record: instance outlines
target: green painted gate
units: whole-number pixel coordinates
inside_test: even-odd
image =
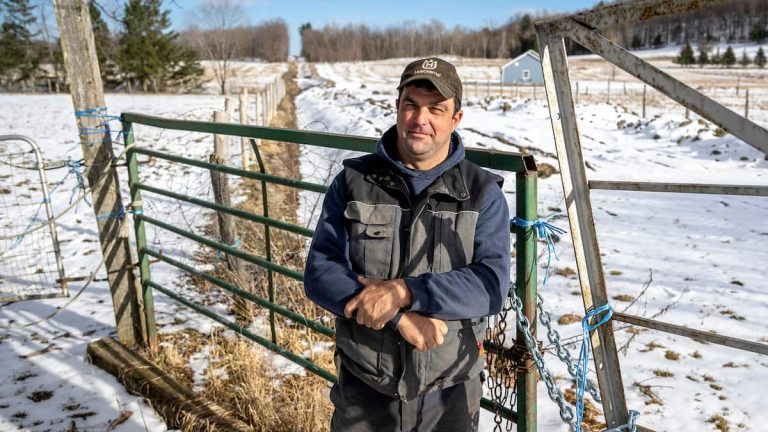
[[[371,138],[223,123],[177,120],[124,112],[121,117],[127,152],[130,191],[134,217],[145,318],[146,335],[150,347],[156,347],[157,339],[152,292],[157,291],[231,329],[331,382],[335,382],[335,375],[306,358],[279,345],[275,336],[275,314],[281,315],[320,334],[332,338],[335,330],[301,315],[275,302],[275,290],[279,290],[271,276],[275,273],[300,281],[304,280],[302,273],[275,263],[271,258],[270,229],[277,229],[308,237],[314,235],[312,230],[269,217],[268,202],[263,198],[263,214],[259,215],[146,184],[141,181],[137,156],[142,155],[255,180],[262,182],[262,193],[266,193],[266,183],[323,193],[327,190],[326,186],[257,172],[229,167],[157,151],[134,144],[133,125],[138,124],[164,129],[225,135],[250,138],[255,154],[259,155],[255,139],[265,139],[279,142],[366,152],[374,151],[376,140]],[[496,331],[489,330],[484,346],[488,356],[511,360],[517,366],[496,371],[499,377],[491,399],[482,399],[482,407],[495,413],[498,421],[501,417],[515,421],[518,431],[536,431],[536,374],[533,362],[525,353],[523,338],[518,330],[515,345],[510,348],[498,331],[515,325],[515,318],[506,321],[507,306],[502,316],[498,317]],[[156,218],[143,210],[142,191],[177,200],[258,223],[265,226],[265,257],[250,254],[236,247],[192,233]],[[268,275],[268,298],[262,298],[216,276],[199,271],[148,246],[145,231],[146,223],[168,231],[265,269]],[[161,261],[191,274],[270,311],[270,337],[259,335],[229,319],[155,282],[151,277],[150,258]],[[467,149],[466,157],[482,167],[516,173],[516,217],[531,221],[537,219],[537,169],[533,156],[510,153]],[[536,234],[533,228],[516,228],[511,225],[511,230],[516,233],[515,249],[516,263],[515,292],[522,299],[524,314],[536,329]],[[515,382],[516,397],[508,397],[501,384]],[[517,399],[513,411],[511,401]]]

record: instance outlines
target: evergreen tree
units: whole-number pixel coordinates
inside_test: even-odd
[[[750,58],[747,56],[746,52],[745,48],[739,61],[739,64],[744,67],[748,66],[751,62]]]
[[[112,42],[108,27],[102,16],[100,11],[95,5],[94,1],[89,1],[89,11],[94,37],[96,52],[98,60],[100,72],[102,79],[106,78],[107,68],[107,61],[113,58],[114,55]]]
[[[661,34],[659,34],[657,33],[654,38],[653,41],[653,47],[655,48],[659,48],[664,44],[662,38]]]
[[[732,66],[736,63],[736,59],[735,55],[731,46],[729,45],[726,50],[721,59],[721,63],[727,67],[731,67]]]
[[[638,34],[634,34],[632,38],[631,44],[631,48],[633,49],[637,49],[642,47],[642,41],[639,35]]]
[[[680,53],[676,59],[676,62],[681,65],[690,65],[695,63],[696,61],[694,53],[689,43],[687,41],[681,50]]]
[[[201,74],[202,70],[195,54],[176,45],[177,33],[169,29],[170,25],[169,11],[161,9],[163,0],[129,0],[125,5],[120,41],[121,45],[118,60],[121,70],[129,75],[128,79],[137,82],[143,90],[161,91],[173,80],[184,82]]]
[[[766,63],[766,57],[762,47],[760,47],[757,52],[755,56],[754,63],[761,69],[765,67]]]
[[[759,43],[763,41],[764,39],[768,38],[768,30],[766,30],[766,25],[765,21],[761,20],[754,24],[750,32],[749,37],[751,41]]]
[[[698,47],[699,51],[699,55],[697,59],[697,63],[701,66],[708,64],[710,61],[708,54],[709,48],[705,42],[700,41]]]
[[[36,35],[29,29],[36,21],[33,11],[36,6],[30,5],[29,0],[0,0],[0,11],[5,16],[0,27],[0,76],[11,81],[24,81],[29,79],[38,68],[39,60],[32,46],[32,38]]]

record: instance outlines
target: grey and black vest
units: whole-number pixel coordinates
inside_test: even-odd
[[[349,254],[353,271],[373,279],[392,279],[429,273],[442,273],[472,263],[476,223],[485,195],[493,183],[501,184],[503,179],[465,160],[450,168],[429,186],[412,203],[406,182],[385,162],[374,154],[344,161],[347,204],[344,213],[349,235]],[[482,371],[484,363],[480,350],[487,324],[485,318],[470,320],[448,321],[448,333],[443,344],[434,349],[420,352],[402,338],[394,327],[387,326],[378,331],[357,324],[355,320],[339,317],[336,321],[337,356],[346,369],[379,392],[407,401],[425,393],[460,383],[475,377]]]

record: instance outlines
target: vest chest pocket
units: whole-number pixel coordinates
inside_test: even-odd
[[[474,240],[477,217],[477,213],[466,211],[460,212],[441,211],[430,213],[433,220],[432,227],[432,234],[434,238],[434,243],[431,272],[443,273],[468,264],[472,261],[474,249]]]
[[[399,207],[391,205],[371,205],[355,201],[349,203],[345,209],[344,216],[349,220],[350,254],[350,259],[353,265],[353,270],[370,278],[381,279],[390,279],[394,273],[393,268],[393,261],[397,262],[400,256],[394,256],[397,252],[395,245],[397,228],[400,219]]]

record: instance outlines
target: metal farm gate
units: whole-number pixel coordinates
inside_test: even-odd
[[[639,192],[768,196],[767,186],[641,182],[588,180],[579,134],[564,41],[567,37],[739,138],[764,153],[768,153],[768,130],[736,113],[621,47],[600,33],[599,29],[616,28],[623,23],[641,21],[663,16],[682,13],[718,3],[718,0],[642,0],[617,3],[561,18],[536,23],[547,97],[570,226],[585,311],[589,314],[606,307],[609,303],[590,199],[590,190],[612,190]],[[623,429],[634,422],[627,408],[612,322],[617,321],[738,349],[768,355],[768,345],[617,312],[603,325],[596,325],[590,336],[607,427]],[[637,430],[647,430],[638,425]]]
[[[270,216],[267,194],[270,187],[280,185],[301,190],[325,193],[327,186],[266,174],[255,139],[278,141],[288,146],[299,144],[372,153],[377,140],[370,138],[213,122],[200,122],[168,119],[132,113],[121,115],[127,153],[131,206],[133,215],[148,342],[150,347],[158,346],[152,293],[159,292],[263,346],[331,382],[336,380],[334,373],[319,366],[305,356],[281,345],[275,334],[286,320],[305,327],[331,341],[335,333],[323,320],[313,320],[276,301],[277,294],[290,282],[303,281],[301,269],[276,263],[273,254],[275,230],[310,238],[314,231],[303,226],[285,222]],[[536,308],[536,258],[537,226],[510,225],[510,230],[516,233],[516,279],[504,312],[493,318],[484,345],[491,373],[487,384],[493,397],[481,400],[482,407],[494,413],[499,431],[505,422],[505,430],[512,430],[512,422],[517,423],[517,431],[536,431],[536,399],[537,373],[531,356],[525,354],[525,346],[534,344]],[[157,160],[258,181],[263,195],[261,214],[257,214],[146,183],[141,179],[139,156]],[[230,167],[223,161],[210,158],[214,163],[172,154],[136,144],[133,128],[134,124],[177,131],[198,132],[249,138],[253,152],[259,162],[260,172]],[[161,220],[162,215],[152,215],[150,203],[161,198],[260,224],[264,230],[264,255],[245,252],[239,243],[210,238]],[[148,225],[194,242],[213,251],[227,261],[235,259],[257,267],[268,274],[267,296],[260,296],[239,285],[172,257],[147,241],[146,229]],[[264,334],[258,334],[185,295],[184,288],[174,289],[153,279],[151,265],[169,265],[193,277],[231,293],[237,301],[245,301],[269,311],[269,325]],[[533,156],[517,154],[467,149],[467,159],[487,168],[516,173],[516,216],[519,221],[537,221],[537,169]],[[517,321],[517,338],[510,337]]]
[[[56,168],[46,166],[36,143],[28,137],[17,135],[1,135],[0,140],[0,302],[68,296],[68,291],[56,228],[56,223],[51,203],[45,169]]]

